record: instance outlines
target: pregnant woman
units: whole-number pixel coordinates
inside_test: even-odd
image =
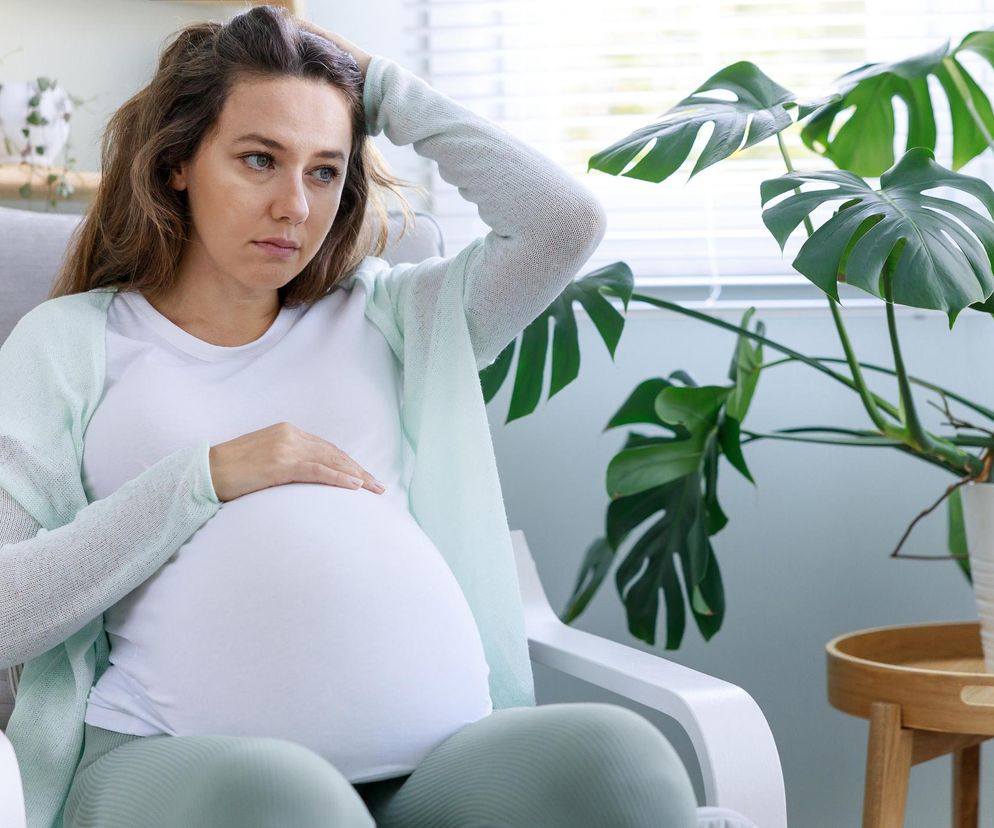
[[[19,757],[30,828],[247,828],[536,826],[682,828],[695,824],[693,788],[673,748],[646,718],[617,705],[584,703],[536,706],[521,604],[478,375],[563,290],[603,238],[606,217],[591,193],[552,161],[385,57],[375,56],[276,7],[257,6],[227,22],[188,26],[165,47],[153,80],[114,114],[104,136],[101,188],[74,236],[51,296],[21,319],[0,350],[0,667],[25,664],[8,735]],[[386,244],[385,195],[402,190],[371,143],[379,133],[437,162],[441,175],[476,205],[491,231],[454,256],[392,266],[379,257]]]

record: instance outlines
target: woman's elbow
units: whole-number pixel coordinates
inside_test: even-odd
[[[572,203],[569,213],[570,247],[574,248],[576,258],[580,265],[587,261],[600,245],[606,233],[607,225],[607,214],[605,208],[597,198],[590,194]]]

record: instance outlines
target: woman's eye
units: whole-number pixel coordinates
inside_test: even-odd
[[[247,159],[256,157],[260,158],[264,158],[270,161],[272,160],[270,156],[266,154],[260,153],[255,153],[243,157]]]
[[[263,153],[253,153],[242,157],[245,159],[256,158],[263,158],[268,162],[266,166],[262,167],[256,167],[250,164],[250,168],[260,171],[265,169],[269,169],[273,159],[269,154]],[[323,183],[330,183],[338,177],[339,173],[337,168],[329,166],[319,168],[319,171],[326,171],[330,174],[324,178],[319,176],[319,180]]]

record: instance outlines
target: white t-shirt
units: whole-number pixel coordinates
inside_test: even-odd
[[[493,711],[482,642],[468,603],[447,563],[408,511],[405,471],[411,448],[400,427],[402,370],[381,333],[364,315],[365,287],[358,281],[352,289],[338,288],[307,307],[284,308],[261,338],[236,348],[210,344],[177,327],[135,291],[119,291],[108,310],[105,391],[84,435],[83,482],[90,502],[104,497],[164,456],[204,436],[214,445],[284,420],[335,444],[386,486],[385,494],[316,483],[293,483],[265,488],[227,502],[151,577],[105,612],[111,665],[89,692],[85,721],[102,728],[139,735],[227,734],[284,737],[316,750],[355,784],[410,773],[442,740]]]

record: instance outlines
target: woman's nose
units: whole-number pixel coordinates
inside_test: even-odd
[[[274,217],[279,220],[289,220],[293,223],[299,223],[305,220],[310,212],[304,183],[299,177],[293,176],[282,182],[280,188],[273,205]]]

